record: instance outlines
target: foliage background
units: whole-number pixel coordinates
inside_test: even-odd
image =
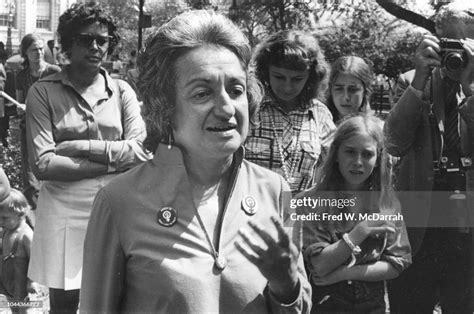
[[[8,143],[8,148],[0,144],[0,165],[4,170],[6,174],[9,179],[11,186],[22,191],[24,187],[21,176],[21,163],[20,142],[19,117],[10,117],[10,135],[7,139]]]
[[[146,13],[152,15],[152,27],[143,30],[144,39],[158,27],[181,12],[192,9],[213,9],[230,17],[247,35],[252,45],[257,45],[260,40],[267,35],[282,29],[299,29],[313,32],[318,36],[329,63],[344,55],[354,54],[364,58],[373,65],[375,74],[383,74],[390,78],[395,78],[400,73],[412,67],[412,56],[424,30],[409,23],[398,19],[388,13],[377,4],[375,0],[361,1],[327,1],[326,5],[314,0],[219,0],[145,0]],[[116,17],[122,34],[122,42],[118,49],[121,57],[126,59],[132,49],[137,49],[138,1],[116,0],[98,0],[111,10]],[[436,11],[426,2],[415,1],[391,0],[411,10],[427,17],[431,16]]]
[[[363,57],[373,66],[375,75],[381,74],[388,78],[396,78],[398,74],[413,67],[412,60],[416,47],[424,30],[409,23],[395,18],[379,6],[374,0],[360,1],[328,1],[326,5],[314,0],[171,0],[145,0],[146,14],[152,15],[152,27],[143,30],[143,40],[157,28],[182,12],[191,9],[212,9],[229,16],[247,35],[253,47],[263,38],[269,34],[282,29],[300,29],[312,32],[317,36],[329,62],[332,62],[341,56],[351,54]],[[131,50],[137,49],[139,4],[138,0],[96,0],[108,7],[116,18],[122,39],[116,51],[123,60],[127,60]],[[0,165],[4,168],[14,187],[22,189],[20,159],[18,120],[14,118],[11,122],[9,148],[0,147]],[[419,1],[393,0],[384,0],[393,3],[397,3],[426,17],[432,16],[436,9],[428,5],[418,5]]]

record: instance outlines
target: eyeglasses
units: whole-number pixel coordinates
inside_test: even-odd
[[[76,35],[75,34],[74,39],[78,45],[85,47],[90,47],[94,40],[96,41],[97,45],[102,47],[109,43],[109,41],[113,39],[112,38],[111,36],[102,36],[89,33],[80,33]]]

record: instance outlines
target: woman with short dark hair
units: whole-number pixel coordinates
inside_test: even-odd
[[[286,311],[309,312],[310,292],[300,253],[283,227],[284,197],[289,188],[280,176],[244,160],[242,146],[248,131],[250,118],[257,109],[261,94],[259,86],[249,70],[251,51],[246,37],[230,20],[213,12],[191,11],[174,18],[150,37],[139,60],[139,82],[148,134],[146,144],[155,154],[154,159],[130,171],[102,189],[96,197],[85,241],[84,271],[81,293],[81,309],[87,312],[209,313],[230,312],[268,313]]]
[[[50,304],[52,313],[61,312],[76,313],[78,305],[82,271],[83,242],[93,200],[97,191],[115,176],[150,158],[142,145],[146,135],[144,122],[141,117],[139,104],[131,87],[123,81],[113,80],[101,66],[109,51],[115,46],[117,38],[116,27],[109,13],[94,3],[76,3],[61,16],[58,27],[59,39],[63,50],[69,59],[69,64],[60,72],[42,79],[34,84],[28,93],[26,114],[27,140],[31,166],[37,178],[42,181],[37,207],[37,217],[28,277],[50,288]]]

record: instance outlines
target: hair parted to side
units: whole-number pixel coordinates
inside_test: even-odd
[[[30,206],[26,198],[22,192],[16,189],[12,188],[11,189],[9,197],[9,206],[1,210],[5,210],[11,213],[17,214],[17,215],[21,217],[25,216],[27,212],[30,208]]]
[[[59,42],[61,45],[61,49],[69,58],[75,35],[79,32],[81,28],[85,27],[97,22],[103,25],[107,26],[109,36],[111,36],[111,40],[109,40],[108,54],[111,54],[118,43],[120,39],[117,29],[115,20],[109,12],[99,4],[94,2],[89,2],[87,3],[75,3],[60,16],[57,31],[59,38]]]
[[[143,114],[147,129],[147,137],[144,143],[145,147],[154,153],[160,141],[168,141],[168,137],[172,135],[170,121],[175,110],[176,82],[176,63],[178,59],[193,49],[208,45],[224,48],[233,52],[239,59],[247,73],[247,95],[249,103],[249,116],[253,123],[262,95],[261,88],[256,78],[249,70],[251,55],[251,48],[246,37],[234,23],[222,15],[218,14],[213,11],[197,10],[182,13],[162,26],[153,34],[148,37],[144,48],[139,54],[137,63],[139,72],[138,88],[143,100]]]
[[[29,61],[27,55],[27,51],[28,49],[33,43],[41,41],[44,45],[44,41],[43,39],[39,34],[33,33],[29,33],[24,36],[21,41],[20,46],[20,53],[23,60],[22,64],[24,68],[28,68],[29,66]]]
[[[318,191],[340,191],[343,189],[345,180],[340,172],[337,160],[338,152],[339,148],[343,142],[354,136],[361,135],[368,135],[375,140],[377,147],[377,158],[376,165],[372,173],[368,179],[371,190],[379,192],[380,197],[377,201],[380,211],[386,213],[393,213],[400,209],[400,205],[392,185],[393,174],[391,164],[391,158],[387,153],[385,148],[383,130],[383,121],[372,114],[363,114],[353,115],[348,117],[342,121],[335,131],[334,137],[329,149],[328,155],[323,165],[318,178],[316,186]]]
[[[269,68],[271,65],[292,70],[300,71],[309,70],[309,77],[300,95],[300,104],[304,107],[309,106],[310,99],[317,98],[323,101],[327,90],[330,68],[320,47],[317,38],[312,34],[296,30],[282,30],[267,37],[258,45],[254,54],[253,61],[257,77],[265,86],[268,92],[271,92],[269,74]]]
[[[365,60],[357,56],[344,56],[339,58],[333,63],[330,75],[327,102],[327,106],[335,120],[339,120],[339,113],[334,103],[332,96],[332,86],[340,74],[346,74],[351,75],[360,80],[364,87],[364,93],[362,103],[358,111],[361,112],[368,112],[370,109],[370,97],[372,93],[372,86],[373,73],[371,68]]]

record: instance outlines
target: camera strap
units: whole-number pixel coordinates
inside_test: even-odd
[[[434,101],[433,94],[434,96],[433,77],[433,72],[431,72],[429,78],[429,96],[430,110],[428,115],[429,125],[430,127],[431,143],[433,158],[432,156],[435,166],[435,168],[439,168],[439,163],[442,157],[442,149],[444,146],[444,126],[440,118],[441,117],[437,117],[434,109]],[[437,149],[439,144],[439,150]]]

